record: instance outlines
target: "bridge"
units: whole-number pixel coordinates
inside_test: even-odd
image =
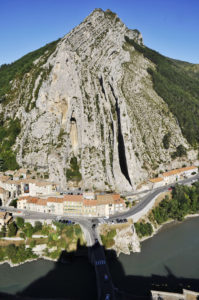
[[[84,219],[79,222],[83,230],[87,243],[89,260],[94,267],[95,269],[97,286],[98,300],[115,300],[117,299],[115,293],[115,288],[112,281],[108,266],[106,260],[104,249],[100,244],[99,242],[100,238],[99,238],[97,233],[90,220],[86,220]]]
[[[95,269],[97,286],[98,300],[116,300],[115,290],[111,277],[108,266],[106,262],[106,259],[103,247],[101,246],[99,242],[97,242],[90,248],[90,252],[89,254],[91,263],[93,264]]]

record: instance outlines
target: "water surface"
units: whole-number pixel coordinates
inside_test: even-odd
[[[167,288],[179,291],[182,287],[187,288],[199,289],[199,217],[188,219],[182,223],[169,224],[162,228],[158,234],[142,243],[141,253],[133,253],[130,255],[121,255],[117,260],[112,250],[108,254],[108,262],[114,283],[120,289],[133,293],[144,294],[147,290],[156,289],[163,290]],[[97,299],[96,290],[95,273],[93,268],[89,263],[87,257],[75,257],[65,264],[42,260],[42,259],[13,268],[6,264],[0,265],[0,292],[4,292],[12,294],[20,293],[24,295],[30,295],[36,297],[42,297],[57,298],[66,297],[69,299]]]

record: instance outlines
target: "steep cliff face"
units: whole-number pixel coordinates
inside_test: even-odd
[[[186,149],[190,148],[182,133],[177,121],[169,110],[166,103],[157,94],[153,88],[152,76],[147,72],[148,68],[155,69],[155,65],[126,41],[126,37],[142,45],[142,35],[136,30],[129,30],[114,13],[97,9],[88,16],[82,23],[61,39],[51,51],[46,51],[34,61],[34,66],[21,78],[16,77],[12,82],[12,90],[6,95],[7,100],[0,105],[0,112],[4,113],[4,118],[18,118],[21,122],[21,131],[17,138],[14,148],[17,154],[17,161],[21,166],[33,167],[49,172],[50,178],[63,186],[77,184],[83,188],[105,190],[111,189],[120,191],[129,190],[133,188],[154,172],[167,169],[171,162],[171,154],[181,143]],[[168,150],[163,145],[163,136],[171,133]],[[194,159],[195,152],[191,150],[188,154],[189,159]]]

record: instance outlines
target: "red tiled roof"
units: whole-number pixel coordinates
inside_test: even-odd
[[[64,198],[53,197],[49,197],[48,199],[47,197],[47,202],[51,202],[62,203],[65,201]]]
[[[163,173],[164,178],[165,177],[177,174],[179,174],[186,171],[191,170],[197,169],[197,167],[193,166],[188,166],[190,167],[186,167],[173,170]]]
[[[148,180],[153,183],[164,181],[163,180],[163,178],[159,177],[155,178],[152,178]]]
[[[64,201],[79,202],[83,202],[83,195],[64,195]]]
[[[88,206],[94,206],[98,205],[98,201],[96,200],[90,200],[84,199],[83,204],[83,205]]]

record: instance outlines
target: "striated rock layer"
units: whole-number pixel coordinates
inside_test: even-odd
[[[141,182],[159,170],[164,170],[171,165],[171,153],[180,143],[188,149],[189,145],[182,135],[178,124],[165,103],[154,91],[151,76],[147,71],[148,67],[155,68],[153,64],[125,41],[125,35],[142,45],[142,35],[136,30],[129,30],[113,12],[96,9],[86,19],[58,42],[55,51],[51,54],[46,53],[34,62],[34,67],[20,82],[17,78],[13,83],[12,89],[14,100],[9,103],[4,110],[6,116],[17,117],[21,120],[22,130],[16,141],[17,160],[19,164],[25,167],[32,167],[49,172],[50,179],[55,181],[63,187],[77,183],[75,177],[66,177],[66,170],[71,168],[71,157],[76,157],[82,179],[78,178],[78,185],[88,189],[125,191],[133,189]],[[170,148],[165,150],[162,142],[163,136],[168,132],[172,132]],[[189,151],[189,159],[194,159],[194,151]]]

